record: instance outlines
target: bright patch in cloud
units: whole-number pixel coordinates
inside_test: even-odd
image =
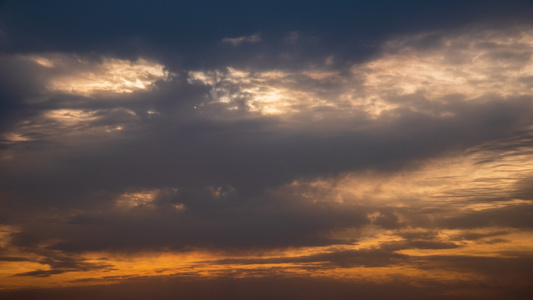
[[[533,29],[522,29],[511,33],[491,31],[468,33],[452,36],[435,36],[435,34],[423,34],[412,37],[400,38],[387,42],[384,47],[385,53],[383,57],[363,65],[355,65],[352,69],[353,74],[364,78],[365,88],[379,98],[385,100],[390,96],[412,94],[420,91],[427,99],[433,100],[452,94],[459,94],[469,99],[480,97],[489,94],[500,95],[506,97],[510,96],[527,95],[533,91],[533,63],[532,59],[533,51]],[[416,48],[423,47],[424,42],[430,44],[422,50]]]
[[[311,113],[315,116],[325,109],[345,113],[364,113],[373,119],[384,113],[400,108],[445,117],[453,114],[441,111],[429,111],[426,104],[430,102],[444,102],[448,96],[458,96],[465,100],[469,100],[487,96],[511,97],[531,94],[533,90],[533,29],[519,28],[511,32],[486,31],[473,33],[469,32],[451,35],[423,34],[412,37],[397,38],[384,44],[382,56],[373,60],[352,66],[349,74],[345,75],[330,69],[325,64],[323,69],[315,68],[298,72],[281,70],[262,71],[242,70],[230,67],[222,71],[189,71],[189,83],[197,82],[210,86],[212,103],[224,104],[228,110],[245,109],[250,112],[265,115],[286,115]],[[405,96],[417,94],[417,103],[405,100]],[[333,61],[333,57],[329,56],[325,61]]]
[[[48,79],[47,88],[52,91],[55,91],[86,96],[105,93],[113,94],[132,93],[138,91],[148,90],[153,87],[154,83],[161,80],[166,81],[170,80],[172,74],[166,70],[164,66],[154,61],[146,59],[140,58],[135,61],[104,57],[98,60],[90,60],[68,55],[58,54],[52,54],[48,55],[33,55],[26,58],[54,72],[46,76]]]
[[[321,99],[312,91],[307,91],[294,86],[298,79],[293,77],[298,74],[283,71],[253,72],[230,68],[223,72],[219,71],[193,71],[189,72],[189,82],[194,83],[198,82],[212,87],[210,95],[214,103],[219,103],[227,105],[228,109],[244,109],[250,112],[265,115],[281,115],[291,113],[297,113],[304,109],[330,105],[326,100]],[[321,74],[322,73],[317,71],[312,76],[330,77],[330,73]]]
[[[135,192],[127,192],[123,194],[118,198],[116,203],[118,207],[122,207],[131,209],[132,208],[137,208],[148,207],[152,205],[156,198],[158,194],[159,190],[153,189],[155,190],[150,190]]]
[[[379,172],[367,171],[349,173],[333,178],[321,178],[310,181],[294,181],[289,188],[295,191],[305,191],[299,197],[318,204],[323,201],[331,201],[339,203],[355,203],[365,205],[374,205],[378,207],[423,207],[429,209],[436,209],[454,214],[460,211],[478,211],[516,205],[531,203],[530,199],[508,198],[520,182],[530,177],[533,172],[533,154],[528,149],[528,145],[533,139],[529,136],[513,142],[503,141],[478,146],[470,149],[461,155],[438,158],[426,161],[423,165],[397,173],[384,174]],[[497,148],[513,145],[508,151],[492,151],[492,147]]]
[[[57,110],[53,110],[49,111],[44,114],[45,117],[61,123],[65,125],[75,125],[81,123],[93,121],[99,118],[96,115],[97,111],[88,111],[76,109],[59,109]]]
[[[19,142],[30,141],[33,139],[20,133],[14,132],[9,132],[4,134],[3,133],[3,138],[9,142]]]
[[[124,193],[119,196],[116,200],[116,207],[124,210],[141,209],[154,208],[162,204],[161,201],[170,201],[168,204],[174,209],[178,211],[186,211],[186,206],[182,203],[175,203],[171,200],[177,198],[178,188],[168,188],[166,189],[155,189],[135,190],[131,190]]]

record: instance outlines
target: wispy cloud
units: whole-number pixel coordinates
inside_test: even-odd
[[[90,59],[59,53],[52,53],[50,54],[21,56],[22,59],[26,59],[32,61],[45,68],[42,72],[48,74],[47,79],[46,88],[52,92],[60,92],[88,96],[100,93],[116,94],[129,93],[146,90],[151,88],[153,83],[159,80],[168,81],[172,74],[165,70],[164,66],[155,62],[141,58],[134,61],[123,60],[115,58],[102,57],[95,59]]]
[[[231,44],[234,46],[238,46],[242,44],[243,43],[257,43],[262,41],[261,36],[258,34],[254,34],[252,35],[244,36],[232,38],[223,38],[222,41],[223,42]]]

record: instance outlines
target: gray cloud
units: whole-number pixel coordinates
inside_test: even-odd
[[[366,267],[382,267],[399,264],[407,261],[408,256],[381,249],[370,249],[368,250],[348,250],[305,256],[289,258],[290,257],[259,259],[227,259],[210,262],[208,263],[237,265],[244,264],[270,264],[293,263],[321,263],[320,268],[329,268],[336,267],[347,268],[363,266]],[[311,270],[318,267],[316,264],[308,266],[308,265],[301,267],[305,269],[309,268]]]
[[[33,299],[37,297],[41,299],[88,299],[96,297],[103,299],[114,299],[121,296],[131,299],[143,299],[150,297],[157,299],[175,298],[182,299],[211,299],[215,297],[222,299],[247,299],[251,297],[257,299],[296,299],[300,298],[311,299],[323,299],[329,297],[337,299],[353,299],[353,297],[377,297],[381,299],[425,299],[429,297],[442,300],[451,299],[482,299],[481,296],[469,294],[468,291],[482,291],[485,287],[477,285],[464,285],[457,283],[427,282],[422,286],[413,286],[401,278],[390,284],[378,284],[366,282],[355,282],[322,278],[291,278],[281,277],[259,278],[244,278],[200,279],[181,277],[141,278],[128,279],[123,284],[79,287],[44,289],[32,289],[21,291],[0,291],[2,299]],[[490,293],[496,297],[508,297],[518,299],[527,295],[531,292],[530,288],[507,290],[497,287],[489,288]]]
[[[238,46],[243,43],[256,43],[261,41],[261,38],[259,34],[255,34],[251,35],[232,38],[223,38],[222,41],[226,43],[229,43],[235,46]]]
[[[529,204],[523,204],[521,205],[516,205],[499,208],[489,209],[477,212],[472,212],[454,217],[444,219],[442,222],[444,226],[459,228],[466,228],[490,226],[500,226],[524,228],[531,228],[533,224],[531,217],[533,210],[533,205]]]

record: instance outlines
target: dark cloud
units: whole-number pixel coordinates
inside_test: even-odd
[[[30,260],[28,258],[20,257],[14,257],[2,256],[1,258],[0,256],[0,261],[16,262],[17,261],[26,261]]]
[[[407,256],[390,251],[386,251],[382,249],[371,249],[369,250],[346,250],[334,252],[317,254],[308,256],[260,259],[227,259],[210,262],[208,263],[237,265],[244,264],[270,264],[293,263],[321,263],[320,268],[334,268],[339,267],[343,268],[360,267],[382,267],[399,264],[405,262],[408,258]],[[314,264],[302,266],[303,269],[308,269],[312,270],[318,266]]]
[[[17,273],[11,276],[25,277],[23,276],[40,277],[48,277],[56,274],[60,274],[70,272],[74,272],[96,270],[109,270],[112,266],[108,264],[86,262],[86,260],[54,251],[31,249],[34,250],[34,254],[38,254],[42,259],[33,259],[5,260],[8,261],[30,261],[37,262],[42,265],[46,265],[50,268],[45,270],[40,269],[32,271]]]
[[[480,286],[438,282],[428,282],[422,286],[413,286],[400,278],[390,284],[380,284],[321,278],[284,277],[262,278],[243,278],[199,279],[183,277],[162,277],[160,278],[134,278],[120,284],[110,285],[45,289],[30,289],[22,291],[2,291],[0,295],[3,299],[91,299],[95,298],[104,299],[116,299],[116,297],[126,297],[130,299],[169,299],[211,299],[215,297],[219,299],[318,299],[352,299],[356,297],[365,297],[381,299],[426,299],[430,297],[434,299],[496,299],[500,298],[517,299],[523,298],[532,291],[528,287],[512,290],[507,290],[496,287],[490,288],[488,293],[474,295],[471,291],[479,291],[485,288]]]
[[[23,276],[42,277],[48,277],[52,275],[59,274],[61,274],[67,272],[66,270],[34,270],[36,271],[31,271],[22,273],[18,273],[12,276]]]
[[[475,272],[480,275],[490,277],[498,280],[491,280],[488,282],[493,282],[494,286],[498,286],[502,287],[514,281],[519,285],[526,282],[532,278],[531,265],[531,257],[523,254],[519,257],[483,257],[461,256],[434,256],[419,260],[418,262],[424,268],[438,268],[446,270],[453,270]]]
[[[36,192],[42,197],[47,197],[46,190],[61,182],[62,190],[52,189],[53,193],[95,191],[108,188],[111,184],[122,189],[133,186],[167,186],[232,185],[241,193],[257,194],[265,188],[287,183],[300,176],[315,176],[373,167],[386,169],[402,167],[413,161],[445,152],[468,147],[484,141],[502,137],[515,131],[524,118],[529,118],[529,101],[509,102],[495,101],[485,105],[466,107],[471,113],[457,111],[460,116],[445,120],[436,119],[414,113],[407,113],[399,117],[382,116],[387,125],[369,121],[365,130],[351,130],[361,126],[348,121],[343,125],[347,132],[336,132],[331,136],[314,135],[312,130],[284,130],[270,120],[240,121],[217,123],[206,121],[201,123],[169,124],[167,120],[147,120],[145,128],[139,128],[134,137],[126,135],[119,143],[113,141],[96,149],[95,144],[68,147],[62,146],[64,153],[61,158],[50,157],[45,161],[38,161],[28,173],[16,165],[5,167],[10,176],[1,184],[8,188],[18,186],[22,180],[29,193]],[[67,195],[50,197],[50,201],[69,201]],[[31,162],[33,153],[29,152],[26,159]],[[48,151],[40,155],[54,155]],[[501,120],[496,123],[495,114]]]
[[[533,225],[532,219],[533,209],[533,205],[529,204],[516,204],[518,205],[507,206],[500,208],[488,209],[476,212],[471,212],[442,220],[442,225],[454,228],[471,228],[493,226],[498,226],[516,228],[531,228]]]
[[[507,231],[498,231],[494,232],[484,233],[470,232],[466,232],[460,235],[457,239],[460,240],[472,240],[476,241],[482,239],[487,238],[504,235],[510,233]]]
[[[21,232],[12,234],[12,243],[17,246],[34,247],[43,241],[59,239],[65,241],[49,247],[58,250],[78,252],[88,251],[115,250],[127,251],[171,248],[178,250],[185,250],[192,247],[205,247],[226,248],[236,252],[240,249],[297,246],[326,245],[339,242],[320,234],[327,232],[348,227],[357,227],[368,223],[363,207],[355,206],[349,207],[337,205],[315,205],[288,198],[276,199],[261,198],[253,200],[234,198],[219,199],[212,196],[207,192],[199,198],[167,198],[148,207],[140,207],[128,209],[116,208],[106,212],[80,213],[52,225],[46,220],[27,221]],[[173,203],[184,203],[184,210],[174,209]]]

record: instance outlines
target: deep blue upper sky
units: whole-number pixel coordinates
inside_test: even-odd
[[[530,1],[391,1],[379,0],[375,1],[153,1],[149,2],[143,1],[5,1],[0,6],[0,28],[9,38],[0,43],[1,51],[82,50],[88,51],[101,49],[122,42],[135,38],[161,47],[184,51],[193,51],[219,41],[223,37],[239,36],[257,33],[274,36],[283,35],[292,30],[304,32],[328,39],[334,48],[339,43],[345,45],[360,40],[372,40],[392,34],[457,26],[482,20],[513,22],[530,17],[533,9]]]

